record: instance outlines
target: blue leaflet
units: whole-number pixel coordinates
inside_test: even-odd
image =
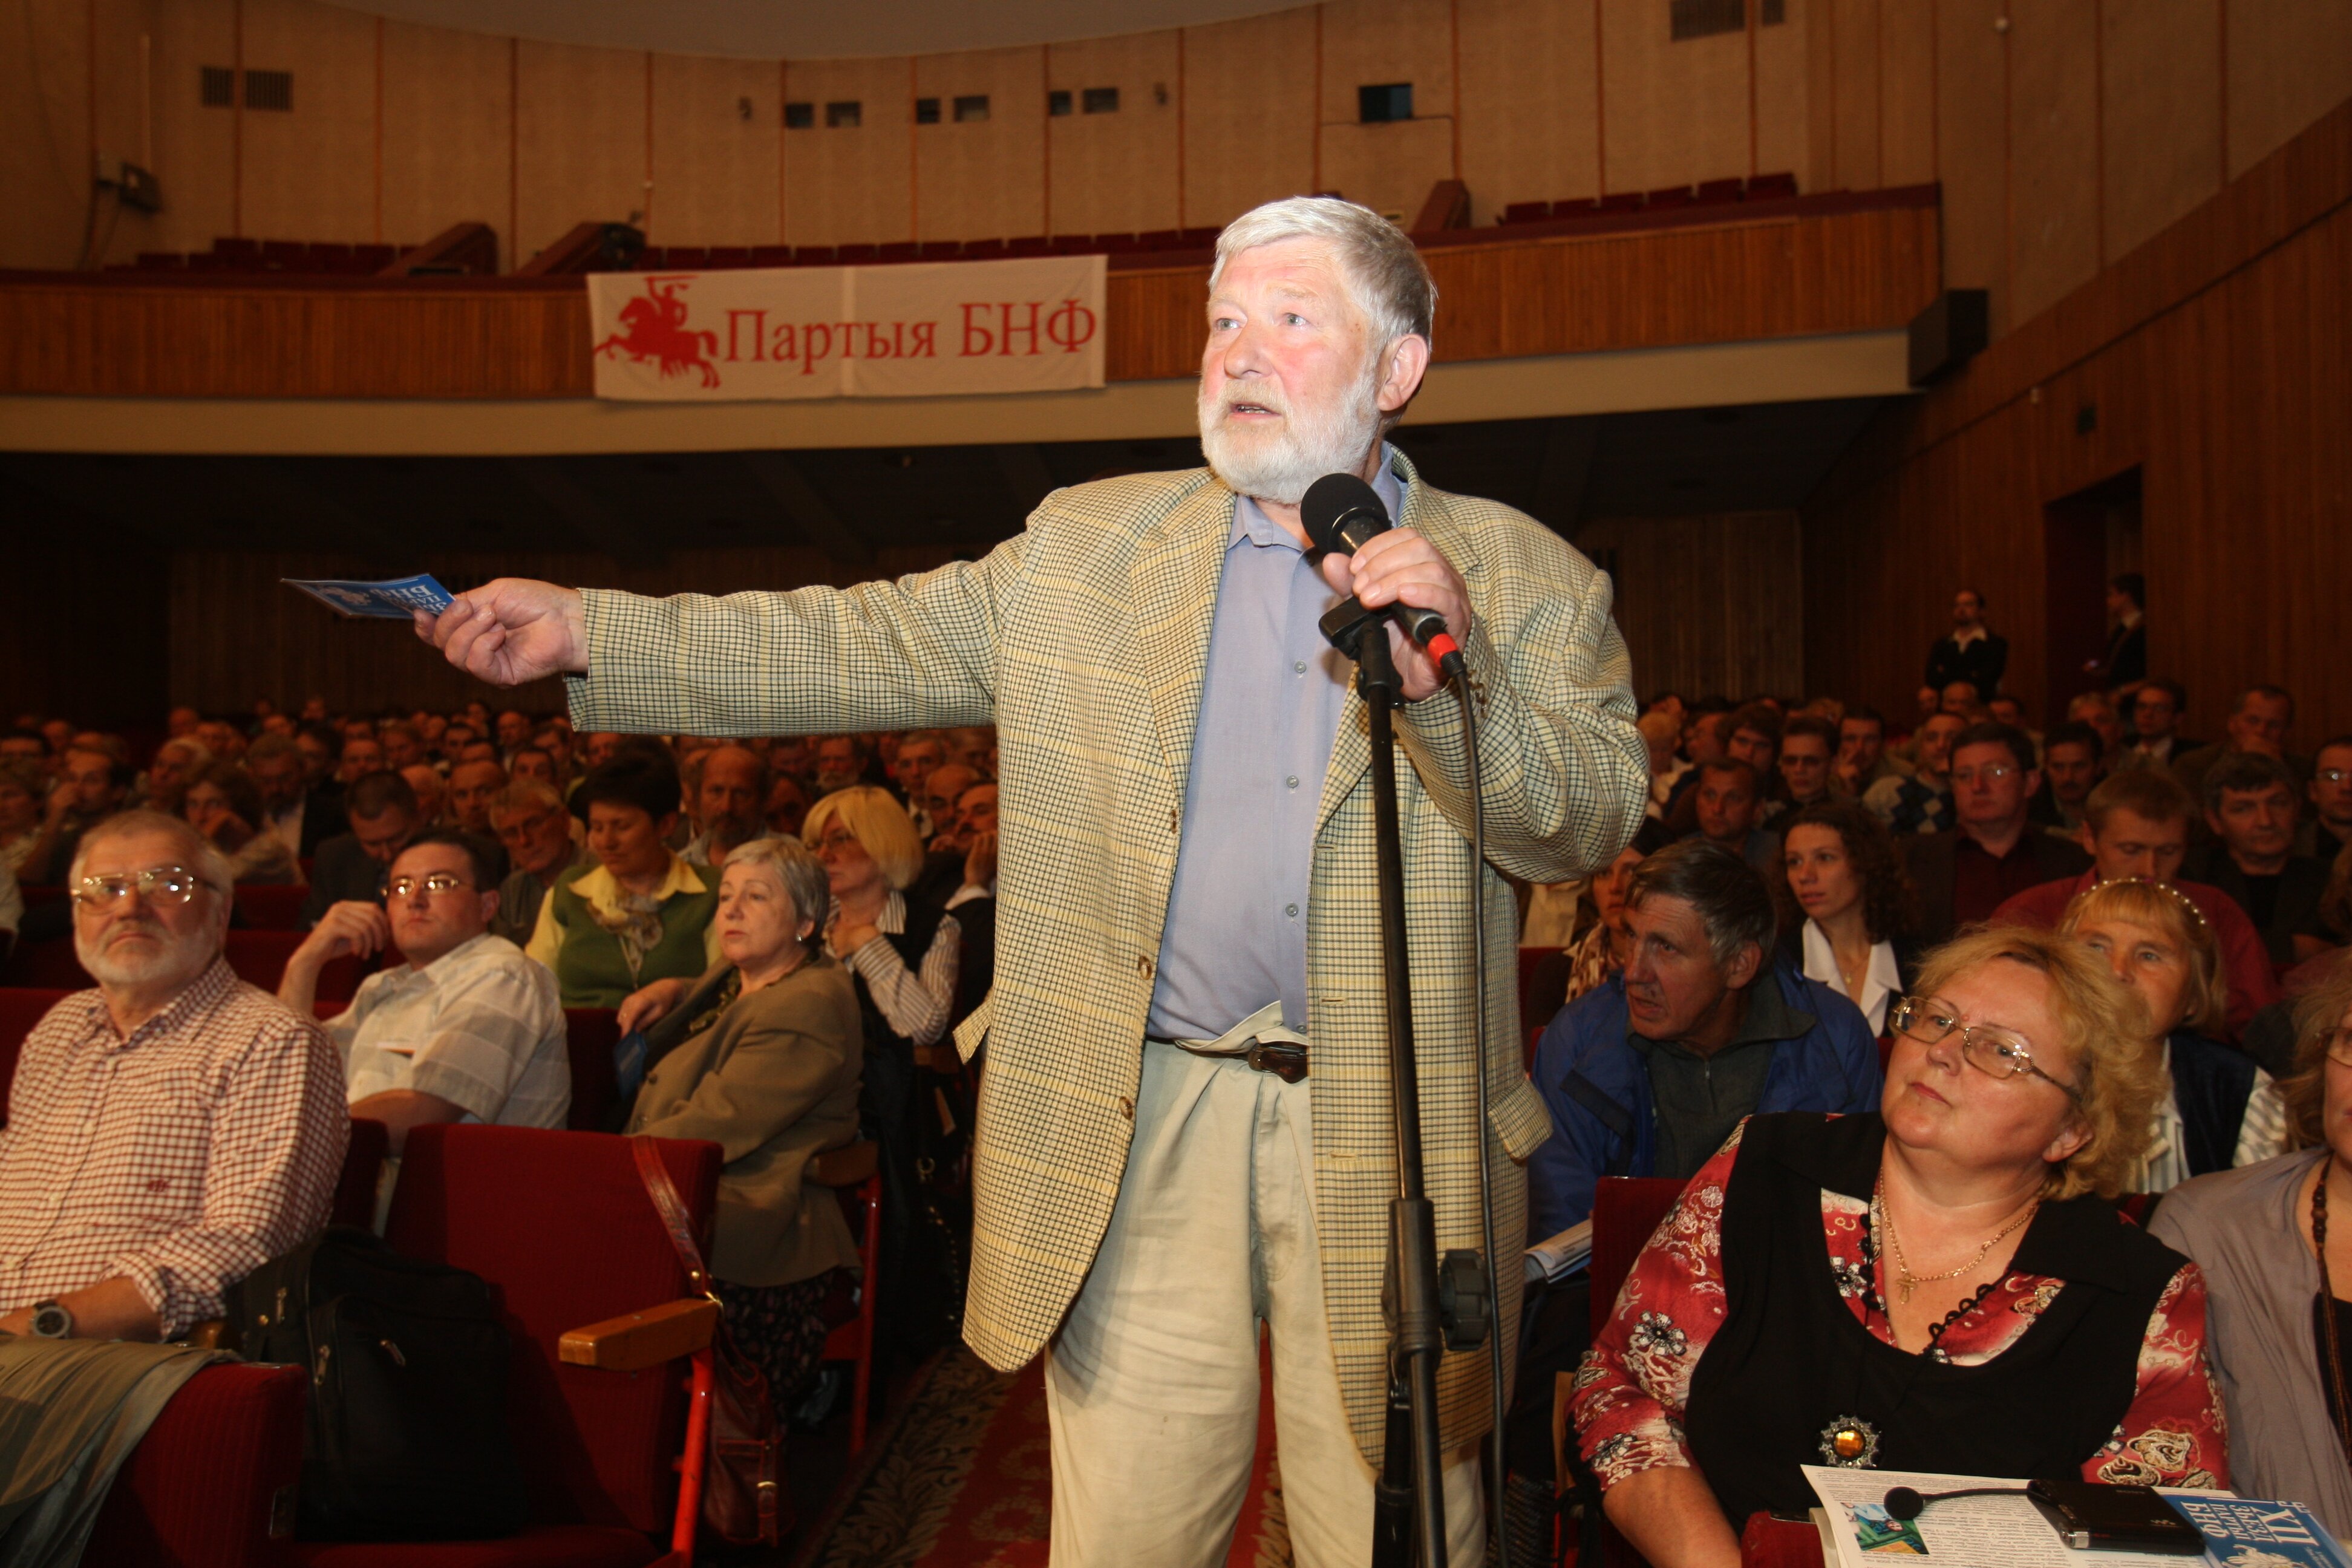
[[[2285,1501],[2249,1500],[2168,1491],[2165,1499],[2207,1537],[2208,1562],[2247,1568],[2352,1568],[2327,1529],[2303,1505]]]
[[[381,582],[285,579],[281,580],[346,616],[409,620],[416,609],[436,614],[452,604],[452,595],[429,574],[422,574]]]

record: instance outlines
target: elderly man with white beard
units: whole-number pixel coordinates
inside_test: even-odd
[[[1505,1249],[1498,1333],[1513,1342],[1527,1157],[1549,1125],[1520,1068],[1508,877],[1556,883],[1607,864],[1641,822],[1648,775],[1606,580],[1550,531],[1504,505],[1435,490],[1381,437],[1411,403],[1428,363],[1434,288],[1409,238],[1372,212],[1334,198],[1294,198],[1253,210],[1223,231],[1210,279],[1198,406],[1207,469],[1125,476],[1057,491],[986,558],[887,584],[664,600],[505,580],[472,591],[417,628],[463,670],[506,684],[562,671],[581,728],[788,734],[998,725],[1001,770],[998,945],[992,995],[956,1034],[967,1057],[984,1041],[965,1340],[1000,1369],[1047,1353],[1055,1564],[1185,1568],[1223,1561],[1248,1482],[1258,1417],[1260,1324],[1268,1328],[1285,1514],[1300,1564],[1360,1563],[1370,1553],[1389,1344],[1380,1303],[1395,1162],[1385,1042],[1370,761],[1363,702],[1317,623],[1339,595],[1436,610],[1463,645],[1475,702],[1487,865],[1473,868],[1464,714],[1423,650],[1389,630],[1403,685],[1399,792],[1427,1177],[1441,1248],[1479,1247],[1485,1205]],[[1485,1352],[1448,1354],[1439,1373],[1451,1560],[1475,1563],[1483,1543],[1475,1445],[1491,1422]],[[1349,556],[1314,554],[1297,510],[1308,485],[1335,471],[1367,479],[1402,525]],[[1474,973],[1474,921],[1500,963]],[[1486,1126],[1475,1119],[1477,1071],[1491,1097]],[[1482,1139],[1494,1180],[1479,1191]]]
[[[169,1340],[221,1313],[227,1287],[324,1226],[349,1132],[340,1058],[319,1025],[236,978],[222,956],[232,881],[219,854],[182,819],[136,810],[95,825],[79,844],[70,876],[77,956],[100,984],[58,1002],[25,1039],[0,1139],[0,1334],[113,1340]]]

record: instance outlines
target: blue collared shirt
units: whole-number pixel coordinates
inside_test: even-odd
[[[1339,598],[1292,536],[1246,496],[1237,501],[1220,582],[1187,780],[1180,844],[1147,1028],[1152,1038],[1213,1038],[1277,998],[1289,1028],[1307,1028],[1307,919],[1315,830],[1323,786],[1353,668],[1320,635],[1319,617]],[[1402,516],[1402,493],[1385,447],[1374,488],[1393,519]]]

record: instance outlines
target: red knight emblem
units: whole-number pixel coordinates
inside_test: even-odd
[[[596,345],[596,354],[624,353],[638,363],[655,363],[665,379],[693,370],[699,371],[704,387],[718,387],[720,378],[716,367],[705,355],[717,353],[716,333],[687,329],[688,304],[677,296],[689,279],[647,277],[646,296],[629,300],[618,312],[623,330]]]

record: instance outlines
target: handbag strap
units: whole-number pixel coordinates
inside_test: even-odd
[[[688,1277],[689,1291],[718,1300],[684,1206],[659,1152],[658,1141],[643,1135],[629,1138],[638,1175]]]

